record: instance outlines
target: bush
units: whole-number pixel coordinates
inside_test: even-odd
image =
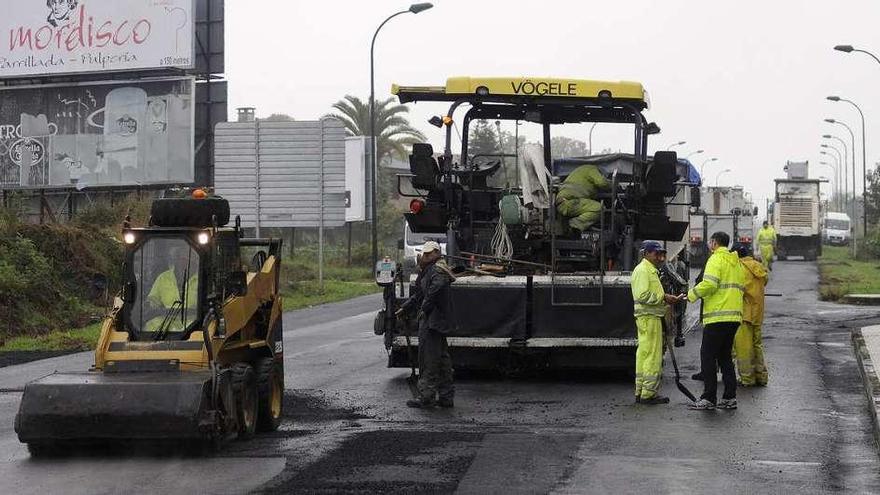
[[[868,261],[880,259],[880,228],[876,228],[869,232],[867,236],[859,240],[859,259]]]

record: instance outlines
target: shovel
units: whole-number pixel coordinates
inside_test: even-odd
[[[673,328],[672,331],[667,332],[666,338],[667,342],[666,346],[670,356],[674,369],[675,383],[680,392],[690,399],[691,401],[696,402],[697,400],[693,393],[683,384],[681,382],[680,370],[679,369],[674,351],[674,346],[672,340],[672,336],[676,333]],[[674,327],[675,325],[673,318],[666,318],[665,321],[669,323]]]
[[[408,329],[404,327],[404,334],[407,346],[407,350],[409,362],[411,369],[411,375],[406,380],[411,393],[414,399],[418,399],[420,397],[419,393],[418,384],[419,377],[416,368],[417,358],[414,354],[413,348],[411,344],[411,338]],[[400,317],[404,324],[404,326],[407,326],[408,319],[401,313]]]

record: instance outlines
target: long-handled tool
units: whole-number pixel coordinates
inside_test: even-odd
[[[667,349],[671,358],[674,370],[675,383],[680,392],[681,392],[692,401],[696,402],[697,400],[695,396],[685,385],[681,383],[681,376],[674,351],[674,347],[671,337],[675,335],[674,329],[671,331],[667,332],[666,338],[667,342]],[[671,325],[675,326],[674,319]]]
[[[411,343],[411,338],[408,329],[409,328],[404,328],[404,334],[407,346],[408,357],[411,370],[411,375],[406,380],[409,388],[414,399],[418,399],[420,395],[418,385],[419,377],[416,368],[417,358],[414,354],[414,350]],[[407,327],[407,320],[402,312],[401,317],[405,327]]]

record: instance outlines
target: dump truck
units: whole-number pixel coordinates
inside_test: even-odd
[[[282,299],[278,290],[281,265],[281,239],[244,238],[238,216],[233,226],[228,226],[230,214],[227,200],[196,190],[191,197],[157,199],[152,205],[149,226],[135,228],[127,217],[123,227],[124,261],[122,268],[123,286],[102,326],[92,369],[74,373],[55,373],[26,384],[14,426],[20,441],[27,444],[32,455],[50,454],[69,445],[125,441],[166,441],[195,446],[219,447],[225,440],[250,438],[256,431],[272,431],[280,425],[283,405],[284,377],[282,333]],[[255,251],[248,263],[243,260],[243,250]]]
[[[432,144],[416,143],[409,158],[411,173],[398,176],[400,194],[416,189],[405,217],[413,232],[445,235],[448,264],[461,275],[451,286],[453,320],[448,339],[453,365],[459,368],[517,369],[521,367],[633,369],[637,339],[630,284],[632,270],[639,260],[638,248],[642,240],[653,239],[668,243],[671,270],[686,284],[687,215],[691,206],[690,169],[672,152],[662,151],[648,157],[648,136],[661,130],[643,114],[650,104],[641,83],[515,77],[475,78],[449,78],[444,86],[392,86],[401,103],[439,102],[450,106],[429,122],[445,130],[444,153],[436,160]],[[390,256],[377,264],[377,282],[384,287],[384,307],[376,316],[373,330],[384,338],[391,367],[410,367],[418,350],[417,321],[392,316],[406,298],[408,284]],[[563,156],[551,147],[554,133],[581,131],[576,125],[593,123],[628,124],[634,141],[632,152],[582,156]],[[510,126],[508,136],[531,133],[539,142],[505,152],[501,142],[495,151],[469,149],[470,128],[480,119]],[[460,157],[453,148],[454,136],[460,136]],[[598,185],[594,189],[584,185],[585,176]]]
[[[777,235],[776,255],[779,260],[785,260],[791,257],[801,257],[805,260],[815,260],[822,253],[822,239],[820,227],[820,216],[821,210],[820,189],[821,179],[808,179],[808,162],[794,162],[788,161],[784,169],[788,177],[775,180],[775,200],[772,206],[771,220]]]
[[[690,240],[691,266],[703,266],[710,255],[707,244],[710,236],[716,232],[726,232],[730,237],[732,242],[739,242],[749,244],[754,243],[755,227],[755,218],[758,213],[757,208],[746,198],[744,189],[740,186],[710,186],[701,188],[701,194],[700,206],[693,211],[690,217]]]

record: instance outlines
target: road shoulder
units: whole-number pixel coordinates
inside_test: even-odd
[[[880,445],[880,378],[875,364],[880,357],[880,325],[875,325],[852,330],[852,339],[853,349],[856,356],[869,405],[869,410],[872,421],[875,446]]]

